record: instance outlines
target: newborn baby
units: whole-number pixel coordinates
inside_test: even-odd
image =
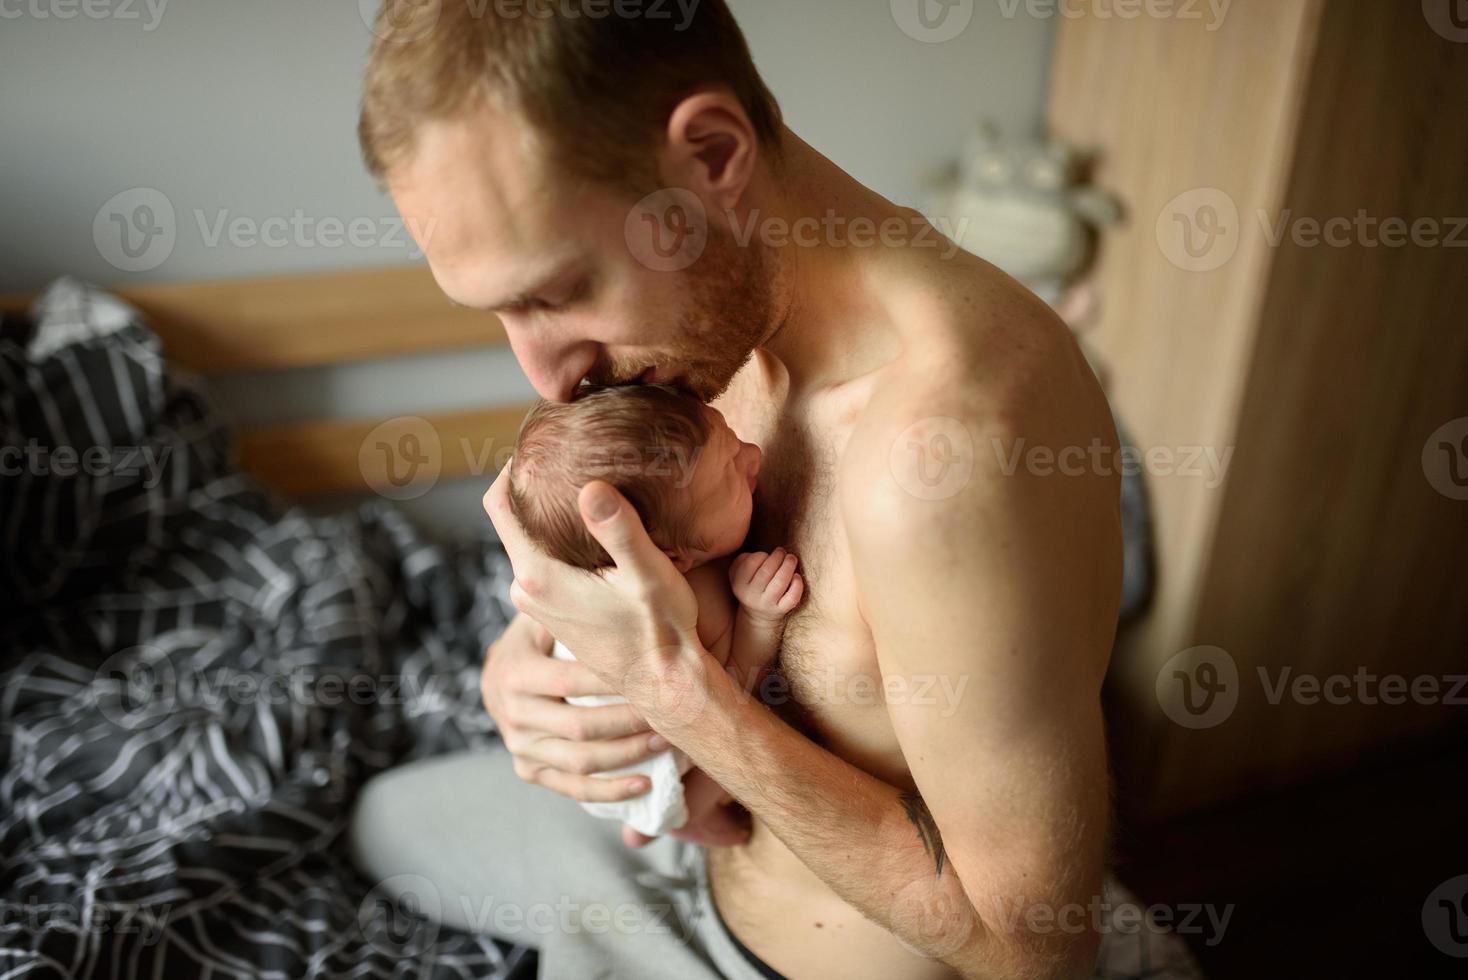
[[[611,558],[584,526],[577,505],[579,490],[590,480],[602,480],[617,488],[638,513],[652,541],[665,552],[689,583],[698,601],[697,633],[704,646],[747,691],[779,648],[786,616],[800,603],[804,587],[796,556],[785,551],[744,553],[731,562],[721,560],[741,548],[750,526],[753,493],[762,455],[758,447],[738,439],[719,412],[665,385],[582,386],[569,404],[539,402],[522,424],[511,466],[509,499],[511,508],[528,537],[554,559],[592,571],[611,565]],[[681,827],[688,819],[680,780],[690,763],[676,748],[633,766],[602,774],[606,776],[647,775],[653,787],[647,795],[617,803],[584,803],[584,809],[598,816],[619,820],[650,837]],[[571,704],[623,703],[619,697],[568,698]],[[554,654],[562,659],[575,658],[557,641]]]

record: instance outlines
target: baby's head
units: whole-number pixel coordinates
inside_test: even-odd
[[[752,511],[752,495],[761,460],[759,447],[739,440],[719,412],[665,385],[634,385],[612,387],[582,386],[568,403],[539,402],[521,426],[511,466],[509,497],[512,511],[529,538],[554,559],[592,571],[613,564],[608,554],[585,527],[578,509],[578,492],[588,481],[602,480],[617,488],[636,510],[654,543],[683,571],[740,549],[748,530]]]

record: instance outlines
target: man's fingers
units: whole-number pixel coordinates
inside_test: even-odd
[[[509,558],[516,577],[516,584],[522,586],[522,593],[542,598],[540,591],[550,560],[530,542],[510,508],[509,497],[510,482],[513,458],[500,471],[481,501]],[[515,594],[512,587],[511,600],[515,602]],[[525,611],[518,602],[516,608]]]
[[[560,738],[541,738],[521,749],[519,756],[539,762],[566,773],[587,776],[623,768],[641,762],[666,750],[651,748],[649,735],[644,734],[604,741],[571,741]]]
[[[567,773],[548,767],[541,767],[527,776],[522,773],[521,778],[581,802],[618,802],[643,795],[650,789],[650,783],[646,777],[605,778]],[[517,773],[521,770],[517,762]]]
[[[515,719],[518,727],[527,731],[540,732],[575,742],[594,742],[631,736],[649,737],[652,731],[644,719],[629,705],[611,705],[595,707],[572,706],[553,699],[529,698],[516,704]]]
[[[618,694],[584,664],[578,661],[566,661],[547,657],[537,663],[526,663],[524,686],[526,690],[548,697],[561,698],[592,696],[609,696]]]
[[[578,500],[582,517],[588,530],[606,550],[618,569],[629,571],[640,580],[651,582],[665,578],[672,566],[667,556],[652,542],[635,510],[615,488],[603,481],[591,481],[582,487]]]

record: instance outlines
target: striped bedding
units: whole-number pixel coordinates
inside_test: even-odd
[[[373,502],[346,516],[312,517],[275,499],[234,469],[229,432],[193,379],[166,371],[157,340],[134,310],[96,289],[64,279],[44,293],[27,321],[10,320],[0,331],[0,862],[0,977],[370,978],[532,977],[534,953],[433,927],[375,894],[348,859],[344,828],[356,792],[373,774],[402,761],[489,742],[496,736],[477,698],[478,661],[509,617],[507,560],[488,538],[447,547],[429,544],[388,505]]]

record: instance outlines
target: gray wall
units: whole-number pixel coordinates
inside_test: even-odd
[[[0,291],[34,289],[64,271],[107,285],[238,277],[406,263],[417,259],[391,205],[362,170],[354,137],[360,75],[371,36],[360,8],[374,0],[30,0],[0,6],[0,217]],[[1021,4],[999,0],[963,0],[949,25],[968,24],[953,40],[926,42],[915,15],[917,0],[730,0],[766,78],[798,133],[870,186],[902,203],[921,204],[921,175],[954,153],[972,122],[985,115],[1015,129],[1037,128],[1041,119],[1052,22],[1027,17]],[[234,381],[218,389],[227,407],[245,423],[321,413],[368,417],[528,399],[533,393],[505,351],[465,358],[416,358],[391,367],[386,385],[381,364]],[[419,509],[445,509],[437,490]],[[465,487],[462,500],[447,509],[464,518]],[[119,223],[130,226],[126,252]]]
[[[0,291],[35,288],[63,270],[106,284],[230,277],[410,262],[408,238],[395,232],[394,210],[359,165],[354,131],[361,67],[371,37],[355,0],[88,0],[105,18],[86,16],[78,0],[30,0],[0,6],[0,89],[5,93],[0,128]],[[1040,118],[1051,22],[1003,15],[1010,2],[978,0],[964,33],[944,43],[923,43],[902,32],[887,0],[731,0],[761,67],[798,133],[869,185],[904,203],[919,203],[919,174],[955,150],[963,130],[983,114],[1017,127],[1034,127]],[[111,209],[124,217],[145,198],[136,188],[157,189],[174,211],[175,242],[165,261],[166,241],[132,261],[119,254],[119,228],[104,215],[100,236],[110,256],[101,255],[92,231],[100,208],[120,192],[134,192]],[[270,219],[299,224],[271,242],[230,235],[227,224],[238,219],[266,233]],[[358,221],[357,245],[331,226]],[[153,228],[162,226],[165,208],[155,206]],[[133,248],[144,242],[134,227]]]

